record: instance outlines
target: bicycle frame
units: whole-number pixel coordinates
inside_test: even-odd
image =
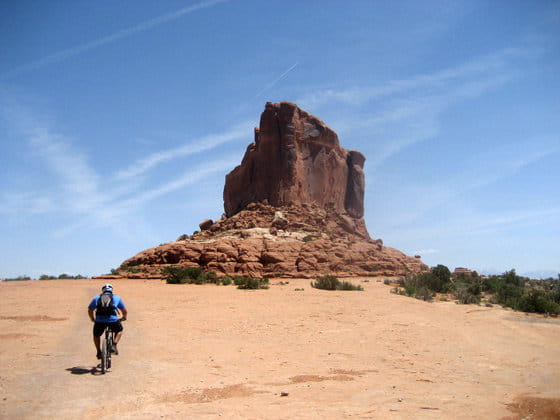
[[[102,345],[102,347],[101,370],[103,374],[109,369],[111,368],[111,352],[113,341],[113,333],[108,326],[105,330],[105,335]]]

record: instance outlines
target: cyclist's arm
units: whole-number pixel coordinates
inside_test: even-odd
[[[125,320],[127,319],[127,309],[125,308],[124,308],[120,309],[120,310],[122,314],[122,318],[120,319]]]
[[[91,321],[94,322],[95,320],[94,315],[94,311],[90,309],[88,309],[88,314]]]

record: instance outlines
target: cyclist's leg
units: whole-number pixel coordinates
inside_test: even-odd
[[[119,332],[115,334],[114,333],[113,341],[116,345],[118,343],[122,336],[123,332],[121,331]]]
[[[123,333],[123,329],[122,325],[120,321],[111,324],[111,329],[113,332],[113,340],[114,344],[117,344],[121,338]]]
[[[100,345],[100,337],[96,336],[94,336],[93,339],[95,346],[97,351],[99,351],[101,350]]]
[[[93,328],[93,340],[98,356],[101,351],[101,337],[105,328],[105,326],[103,323],[95,322]]]

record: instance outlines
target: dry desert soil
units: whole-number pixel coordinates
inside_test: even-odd
[[[129,310],[125,333],[111,371],[102,376],[98,371],[86,306],[99,290],[104,280],[72,280],[0,282],[0,419],[126,419],[197,418],[258,419],[422,418],[539,419],[560,417],[560,320],[517,313],[497,307],[457,305],[451,302],[428,303],[390,293],[390,287],[377,280],[352,279],[363,286],[365,291],[324,291],[311,288],[308,280],[291,280],[285,285],[274,279],[269,290],[239,290],[232,286],[168,285],[158,280],[115,280],[115,293],[121,295]]]

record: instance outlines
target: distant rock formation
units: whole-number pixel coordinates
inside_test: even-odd
[[[219,221],[205,220],[200,224],[201,232],[141,252],[123,263],[120,272],[124,277],[160,277],[161,268],[168,266],[195,266],[227,275],[294,277],[312,277],[324,274],[334,274],[340,276],[395,276],[429,269],[418,256],[410,257],[395,249],[383,246],[382,240],[371,240],[363,220],[365,182],[363,169],[365,158],[360,152],[347,150],[339,146],[338,135],[320,120],[289,102],[267,103],[261,116],[260,127],[255,129],[255,141],[249,145],[240,165],[227,175],[223,194],[225,214]],[[131,275],[131,266],[136,273]]]

